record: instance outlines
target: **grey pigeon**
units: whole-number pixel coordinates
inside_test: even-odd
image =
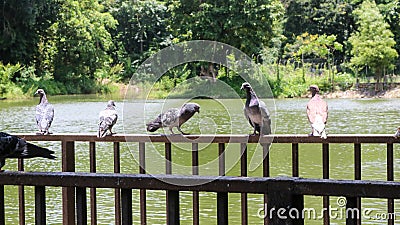
[[[115,104],[113,100],[111,100],[107,102],[107,107],[99,113],[99,120],[98,137],[105,137],[107,134],[107,132],[108,130],[110,135],[114,134],[112,131],[113,126],[116,124],[118,117],[117,112],[115,109]]]
[[[271,124],[270,115],[268,110],[264,102],[259,99],[249,83],[246,82],[242,84],[241,89],[246,91],[246,100],[244,110],[244,114],[246,118],[254,129],[253,136],[257,133],[266,135],[271,134]]]
[[[396,131],[395,135],[393,136],[397,139],[400,135],[400,126],[399,126]]]
[[[159,114],[157,118],[153,121],[147,124],[147,131],[151,132],[155,132],[157,130],[162,127],[168,127],[171,133],[174,134],[173,130],[172,129],[173,127],[177,127],[178,131],[185,135],[188,133],[184,133],[181,129],[182,124],[183,124],[193,116],[196,112],[200,113],[200,107],[198,104],[194,103],[185,103],[180,109],[174,108],[168,109],[166,112]]]
[[[5,163],[5,158],[28,158],[41,157],[51,159],[55,159],[56,157],[52,155],[54,152],[45,148],[43,148],[27,142],[23,139],[0,131],[0,172]]]
[[[48,101],[45,93],[43,89],[38,89],[35,94],[36,96],[37,94],[40,96],[40,100],[38,105],[36,107],[36,121],[39,131],[37,134],[45,135],[50,134],[49,129],[52,123],[54,116],[54,107]]]
[[[307,105],[307,115],[310,125],[311,123],[312,132],[309,136],[319,136],[324,139],[328,138],[327,137],[325,130],[325,126],[327,122],[328,114],[328,106],[326,102],[322,100],[319,94],[319,89],[317,85],[311,85],[309,88],[312,94],[312,98],[310,100]]]

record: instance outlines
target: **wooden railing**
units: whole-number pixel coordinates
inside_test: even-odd
[[[41,136],[30,134],[15,134],[29,141],[54,141],[61,142],[62,159],[62,171],[53,173],[27,172],[5,172],[0,174],[0,209],[0,223],[5,221],[4,190],[4,185],[20,185],[19,193],[20,223],[24,224],[25,219],[24,210],[25,205],[24,192],[24,185],[35,186],[35,219],[37,224],[46,224],[45,195],[45,186],[58,186],[63,187],[62,193],[63,197],[63,224],[87,224],[87,217],[86,188],[90,188],[90,220],[92,224],[97,224],[96,205],[96,188],[115,188],[115,224],[132,224],[132,189],[140,189],[140,216],[141,224],[147,224],[146,203],[146,190],[158,189],[167,191],[166,197],[167,219],[167,224],[179,224],[179,191],[193,191],[193,224],[199,224],[199,191],[217,192],[217,224],[228,224],[228,192],[241,192],[241,224],[248,224],[248,206],[247,193],[257,193],[264,194],[264,201],[265,205],[277,207],[293,207],[301,210],[304,206],[304,195],[314,195],[323,196],[323,208],[329,208],[329,196],[347,196],[347,208],[355,208],[361,212],[361,197],[382,198],[388,198],[388,214],[394,214],[394,199],[400,198],[399,189],[399,183],[394,182],[394,164],[393,144],[400,141],[391,135],[330,135],[324,140],[317,137],[309,137],[305,135],[274,135],[261,137],[244,135],[189,135],[185,136],[177,135],[168,136],[158,135],[117,135],[100,139],[91,134],[55,134],[47,136]],[[292,178],[267,178],[270,174],[270,158],[267,147],[263,148],[262,178],[246,177],[248,172],[247,163],[247,143],[264,143],[291,143],[292,157]],[[387,168],[386,181],[361,181],[361,145],[365,143],[375,143],[386,144],[387,158]],[[329,180],[329,146],[333,143],[350,143],[354,145],[354,181],[341,181]],[[299,144],[321,143],[323,180],[310,179],[299,179]],[[218,145],[219,177],[211,177],[198,176],[199,154],[199,143],[214,143]],[[192,171],[193,177],[172,175],[172,143],[192,143]],[[149,142],[165,143],[165,175],[146,175],[146,145]],[[119,174],[121,169],[120,160],[120,142],[137,142],[139,155],[139,174]],[[96,174],[96,142],[113,142],[114,160],[114,174]],[[241,153],[240,159],[241,177],[224,177],[226,172],[225,163],[226,154],[225,149],[227,143],[236,143],[240,145]],[[75,142],[89,142],[90,173],[75,173]],[[282,220],[274,218],[265,217],[264,224],[304,224],[304,219]],[[188,182],[192,179],[212,179],[200,185],[190,186],[171,185],[166,181],[174,180],[181,182]],[[361,224],[361,218],[347,218],[347,224]],[[329,211],[323,211],[324,224],[330,224]],[[19,169],[23,171],[23,161],[19,159]],[[388,218],[388,224],[394,224],[394,218]]]

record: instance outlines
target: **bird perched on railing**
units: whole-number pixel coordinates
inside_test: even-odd
[[[99,125],[97,137],[104,137],[107,135],[107,131],[109,131],[109,135],[113,135],[112,129],[115,124],[116,124],[118,117],[117,112],[115,108],[116,106],[114,101],[113,100],[109,100],[107,104],[107,107],[99,113]]]
[[[246,91],[246,100],[244,110],[244,114],[246,118],[249,122],[252,127],[254,128],[253,135],[259,134],[267,135],[271,134],[271,123],[270,114],[267,108],[265,103],[259,99],[249,83],[246,82],[242,84],[241,89]]]
[[[399,126],[396,131],[395,135],[393,136],[397,139],[400,135],[400,126]]]
[[[328,138],[327,137],[326,133],[325,128],[327,122],[328,114],[328,107],[327,103],[323,100],[322,99],[319,94],[319,89],[317,85],[311,85],[309,88],[312,94],[312,98],[310,100],[307,105],[307,113],[308,121],[310,122],[312,130],[310,136],[319,136],[324,139]]]
[[[194,103],[184,103],[180,109],[176,108],[172,108],[167,110],[166,112],[159,114],[157,118],[151,122],[147,124],[146,123],[147,129],[147,131],[151,132],[155,132],[157,130],[162,127],[168,127],[171,133],[174,134],[173,130],[173,127],[177,127],[178,131],[183,135],[187,135],[189,133],[184,133],[181,129],[182,124],[183,124],[191,118],[196,112],[200,113],[200,107],[198,104]]]
[[[45,148],[43,148],[27,142],[23,139],[0,131],[0,171],[2,171],[1,169],[5,164],[5,158],[28,158],[41,157],[51,159],[55,159],[56,157],[52,155],[54,152]]]
[[[54,109],[53,105],[49,103],[44,90],[42,89],[38,89],[35,93],[35,95],[39,94],[40,98],[39,103],[36,107],[36,117],[35,115],[37,125],[39,130],[38,134],[42,135],[46,135],[50,134],[49,129],[51,125],[54,118]]]

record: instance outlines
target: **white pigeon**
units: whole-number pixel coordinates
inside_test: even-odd
[[[312,98],[310,100],[307,105],[307,116],[312,129],[310,136],[319,136],[324,139],[328,138],[327,137],[325,130],[326,122],[327,124],[328,112],[328,107],[327,103],[323,100],[321,98],[319,94],[319,90],[318,86],[314,85],[311,85],[309,89],[310,90],[312,94]]]
[[[36,107],[36,113],[35,117],[36,121],[39,131],[37,134],[44,135],[50,134],[49,129],[51,125],[54,118],[54,109],[53,105],[49,103],[45,93],[43,89],[38,89],[35,93],[35,95],[39,94],[40,98],[39,104]]]

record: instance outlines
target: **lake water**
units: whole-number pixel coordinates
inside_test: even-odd
[[[327,99],[329,107],[328,134],[393,134],[400,123],[399,115],[400,99]],[[237,100],[192,100],[201,106],[200,114],[196,115],[182,127],[183,131],[195,134],[249,134],[253,130],[243,116],[243,100]],[[51,130],[55,133],[96,133],[98,114],[105,106],[108,99],[96,96],[50,96],[49,100],[55,106],[55,117]],[[180,106],[185,100],[125,101],[117,98],[116,103],[120,117],[113,131],[119,133],[146,133],[145,124],[167,108]],[[271,113],[276,134],[305,134],[311,132],[305,113],[305,109],[308,99],[279,99],[266,101]],[[0,131],[12,133],[36,132],[34,113],[38,98],[19,101],[0,101]],[[386,180],[386,144],[362,144],[362,180]],[[353,144],[335,144],[330,146],[330,177],[336,179],[353,179]],[[300,144],[300,176],[308,178],[322,178],[322,157],[320,144]],[[291,144],[273,144],[270,152],[271,166],[271,176],[291,176]],[[148,224],[165,224],[165,191],[148,191],[147,198]],[[61,171],[61,143],[53,142],[39,144],[57,151],[58,160],[31,159],[25,161],[25,170],[30,171]],[[97,196],[98,206],[98,224],[114,224],[113,190],[100,189]],[[47,188],[47,224],[62,224],[62,217],[60,188]],[[204,144],[200,146],[200,175],[218,175],[216,146]],[[173,173],[190,174],[190,144],[173,144]],[[200,193],[200,224],[216,224],[216,193]],[[137,173],[137,143],[125,144],[121,145],[121,173]],[[163,149],[161,144],[150,146],[146,145],[146,165],[149,172],[155,174],[165,172],[162,160]],[[113,172],[112,143],[97,143],[97,171],[106,173]],[[17,187],[6,187],[6,224],[18,224]],[[89,148],[87,143],[76,143],[76,171],[83,172],[89,171]],[[262,220],[258,215],[259,209],[263,207],[263,199],[261,195],[249,195],[249,224],[262,224]],[[239,146],[227,146],[227,175],[240,175],[240,168],[238,164]],[[240,219],[240,194],[229,194],[229,221],[235,225]],[[191,192],[182,192],[181,196],[181,214],[182,224],[191,224]],[[261,176],[257,153],[259,153],[257,145],[251,145],[249,155],[249,176]],[[27,224],[34,224],[34,214],[33,187],[26,187],[26,199]],[[362,205],[378,213],[385,213],[387,201],[382,199],[363,199]],[[322,197],[305,196],[306,207],[322,208]],[[139,191],[134,191],[133,204],[135,225],[139,223]],[[400,154],[395,144],[395,179],[399,176]],[[17,160],[7,160],[4,170],[17,170]],[[363,219],[363,224],[385,224],[385,221]],[[320,219],[311,219],[306,221],[307,224],[322,224]],[[344,219],[331,220],[331,224],[344,224]],[[337,207],[337,198],[331,197],[331,207]],[[162,129],[155,133],[163,133]],[[400,210],[396,205],[396,211]]]

